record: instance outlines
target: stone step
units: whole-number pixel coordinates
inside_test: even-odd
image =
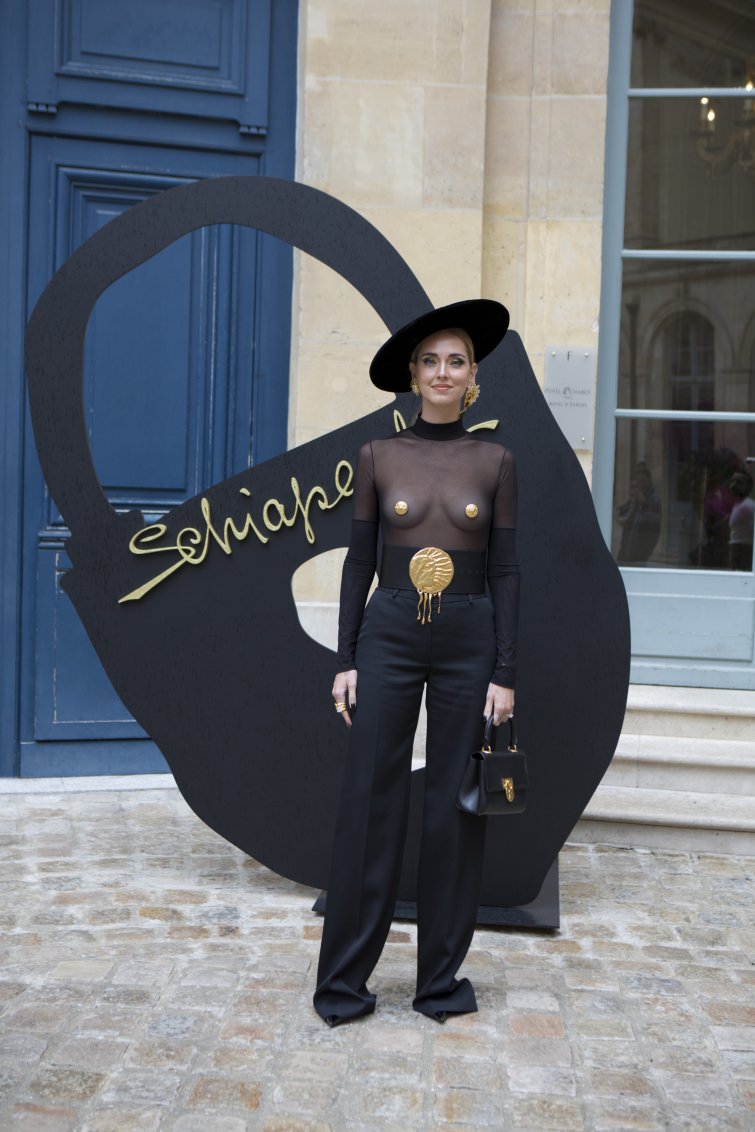
[[[746,740],[695,738],[659,735],[634,735],[623,733],[620,738],[616,752],[603,781],[605,785],[643,789],[687,791],[718,794],[755,795],[755,742]]]
[[[755,691],[690,688],[649,685],[630,685],[623,731],[628,734],[682,737],[705,739],[724,739],[755,742]]]
[[[569,839],[576,842],[613,844],[627,846],[639,845],[685,851],[732,853],[755,857],[755,796],[661,789],[655,790],[601,784]]]

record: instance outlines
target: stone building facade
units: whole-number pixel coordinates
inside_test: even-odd
[[[468,297],[495,297],[507,305],[541,383],[545,345],[597,346],[600,297],[605,136],[610,0],[423,0],[375,5],[364,0],[302,0],[300,14],[297,178],[338,197],[366,216],[398,248],[436,305]],[[385,404],[390,398],[371,387],[365,371],[384,334],[384,326],[366,302],[328,269],[301,254],[296,259],[289,426],[289,444],[304,442]],[[326,562],[315,560],[295,588],[300,600],[335,600],[340,554]],[[585,473],[591,474],[590,453],[580,452]]]

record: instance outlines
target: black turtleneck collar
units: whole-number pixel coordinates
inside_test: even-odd
[[[463,426],[461,418],[445,423],[436,424],[427,422],[420,415],[414,423],[408,430],[420,438],[439,441],[451,440],[466,435],[466,431]]]

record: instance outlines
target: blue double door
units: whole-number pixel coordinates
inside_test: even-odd
[[[28,19],[29,88],[38,83],[27,121],[27,314],[50,278],[78,246],[120,213],[155,193],[200,178],[236,174],[292,175],[296,3],[277,4],[277,29],[271,23],[271,5],[250,0],[121,2],[65,0],[54,7],[41,0],[34,12],[50,6],[48,23]],[[285,448],[291,289],[291,250],[250,229],[218,226],[195,231],[118,281],[98,300],[87,331],[83,390],[93,457],[105,493],[114,509],[141,509],[148,523],[230,474]],[[119,701],[59,581],[67,568],[66,527],[44,485],[27,417],[22,474],[23,526],[18,747],[14,772],[23,775],[130,773],[167,769],[161,755]],[[270,65],[287,50],[291,67],[275,86]],[[39,63],[47,51],[48,73]],[[208,81],[214,66],[218,82]]]

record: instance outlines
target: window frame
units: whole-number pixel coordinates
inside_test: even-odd
[[[695,87],[632,87],[630,82],[633,41],[634,0],[613,0],[611,5],[607,97],[600,317],[596,403],[594,463],[592,492],[600,526],[609,549],[611,544],[616,443],[616,424],[619,419],[640,419],[755,422],[755,413],[618,408],[623,271],[624,262],[631,259],[664,260],[681,264],[688,262],[755,262],[755,250],[628,249],[624,245],[624,234],[628,148],[629,110],[632,99],[709,98],[745,98],[754,96],[743,88]]]

